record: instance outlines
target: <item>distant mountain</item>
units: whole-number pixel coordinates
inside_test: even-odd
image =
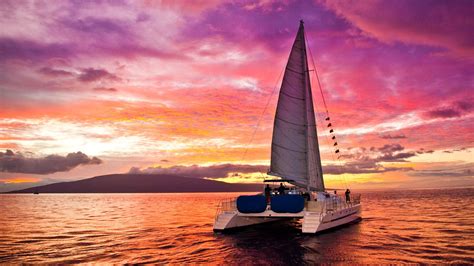
[[[57,183],[20,190],[8,192],[9,193],[32,193],[36,192],[41,193],[145,193],[162,192],[166,193],[175,192],[241,192],[260,191],[263,185],[257,184],[233,184],[216,181],[194,178],[189,178],[170,175],[142,174],[113,174],[94,177],[77,181]]]

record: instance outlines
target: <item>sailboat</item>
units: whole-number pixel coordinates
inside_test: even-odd
[[[248,195],[221,202],[218,207],[214,225],[214,231],[220,231],[292,218],[302,219],[302,233],[316,233],[360,220],[361,216],[360,196],[350,195],[348,189],[344,198],[334,193],[327,192],[324,183],[312,95],[309,72],[303,21],[300,21],[299,29],[293,44],[283,77],[274,121],[269,175],[278,178],[264,181],[265,189],[261,194],[249,196]],[[275,183],[280,183],[279,192],[274,191],[269,185]]]

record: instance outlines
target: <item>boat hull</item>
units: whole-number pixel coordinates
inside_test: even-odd
[[[356,204],[346,208],[340,209],[336,211],[328,212],[323,215],[317,213],[307,212],[305,214],[302,225],[302,233],[308,233],[313,234],[345,225],[357,221],[361,219],[361,204]]]
[[[246,215],[238,212],[239,211],[231,211],[229,212],[222,212],[216,217],[213,229],[215,231],[222,231],[239,228],[245,227],[253,225],[265,223],[279,221],[285,218],[273,217],[258,217],[250,215]]]
[[[307,211],[305,210],[299,213],[276,213],[268,210],[262,213],[254,214],[247,214],[236,211],[225,211],[217,215],[214,225],[214,231],[222,231],[244,227],[259,224],[277,221],[290,218],[303,218],[302,227],[302,232],[305,233],[312,234],[327,230],[354,222],[361,219],[361,208],[360,204],[355,204],[345,208],[324,213]]]

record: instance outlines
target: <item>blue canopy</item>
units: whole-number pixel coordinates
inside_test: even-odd
[[[267,206],[266,199],[266,197],[261,195],[256,195],[252,196],[239,196],[237,199],[237,208],[239,212],[244,213],[260,213],[265,211]]]
[[[296,213],[301,212],[304,208],[305,201],[303,197],[300,195],[278,195],[280,196],[275,196],[271,198],[271,207],[272,211],[279,213]]]

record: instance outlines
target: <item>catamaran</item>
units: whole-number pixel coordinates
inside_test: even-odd
[[[269,175],[281,178],[264,181],[265,189],[262,194],[241,196],[235,199],[220,202],[215,219],[214,231],[220,231],[292,218],[297,219],[302,219],[302,233],[315,233],[357,221],[361,218],[360,195],[353,196],[347,189],[345,197],[341,197],[335,193],[327,192],[324,183],[313,102],[308,63],[303,20],[301,21],[285,70],[280,90],[274,122],[271,150],[271,159]],[[278,192],[271,188],[269,183],[281,183]],[[330,121],[329,116],[324,120]],[[330,135],[334,132],[331,128]],[[287,184],[286,190],[283,184]]]

